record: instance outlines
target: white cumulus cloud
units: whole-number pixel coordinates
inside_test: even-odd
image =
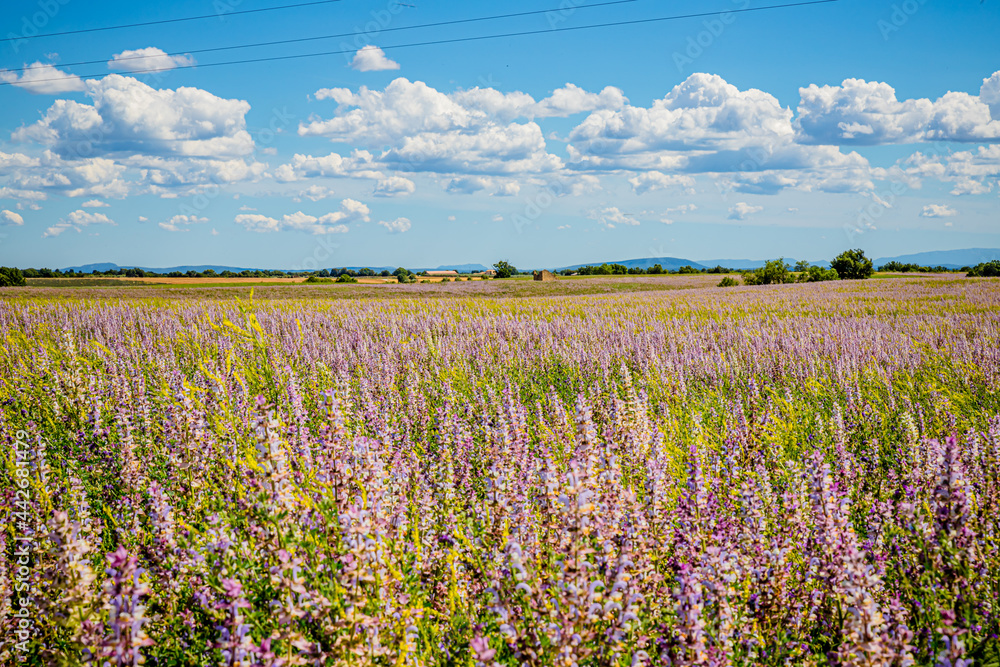
[[[798,143],[792,123],[792,111],[783,107],[774,96],[756,89],[742,91],[717,75],[694,73],[648,108],[626,105],[619,110],[604,109],[593,112],[570,132],[568,150],[570,168],[595,171],[624,170],[639,173],[630,183],[639,194],[669,184],[669,177],[679,174],[733,175],[732,180],[739,184],[756,174],[772,171],[789,174],[781,178],[770,178],[763,193],[772,194],[785,187],[839,191],[858,191],[872,188],[867,161],[855,152],[844,154],[836,146],[805,146]]]
[[[676,213],[685,214],[697,210],[697,205],[693,204],[684,204],[677,207],[667,209],[659,220],[665,224],[673,224],[675,221],[672,216]]]
[[[346,88],[324,89],[316,92],[317,99],[333,99],[338,105],[334,117],[327,119],[314,118],[300,125],[298,131],[301,136],[322,136],[331,140],[383,150],[375,159],[390,170],[447,174],[468,174],[533,173],[553,171],[562,167],[562,160],[547,152],[541,129],[535,122],[519,123],[507,121],[520,113],[517,109],[497,116],[497,108],[507,103],[502,93],[493,91],[501,100],[483,101],[484,92],[479,89],[447,95],[419,81],[412,82],[403,77],[395,79],[382,91],[361,87],[356,93]],[[530,98],[521,102],[512,102],[513,106],[534,104]]]
[[[379,221],[378,224],[386,228],[391,233],[403,233],[407,231],[411,228],[411,221],[403,216],[391,221]]]
[[[259,214],[241,214],[236,216],[235,222],[250,231],[263,233],[289,230],[309,232],[317,235],[349,232],[348,224],[355,222],[366,222],[370,220],[370,210],[365,204],[352,199],[346,199],[341,202],[340,210],[319,216],[310,215],[300,211],[292,214],[286,214],[279,219]]]
[[[596,221],[608,228],[613,228],[618,225],[636,226],[641,223],[633,215],[623,212],[617,207],[610,206],[608,207],[600,207],[592,209],[588,212],[587,217]]]
[[[295,154],[289,163],[283,164],[274,170],[274,178],[280,182],[290,182],[323,177],[346,177],[362,179],[383,180],[385,176],[374,162],[372,154],[364,150],[354,150],[347,158],[335,152],[322,156]]]
[[[23,217],[17,213],[9,210],[3,209],[5,210],[0,210],[0,225],[11,226],[23,226]]]
[[[218,160],[246,156],[253,152],[254,143],[246,128],[245,116],[251,107],[246,101],[220,98],[199,88],[155,89],[133,78],[114,74],[95,81],[87,81],[87,94],[94,102],[90,105],[68,100],[57,100],[36,123],[19,129],[11,135],[18,141],[34,141],[49,147],[60,156],[79,157],[84,150],[89,155],[139,155],[202,157]]]
[[[794,134],[790,125],[791,111],[783,108],[773,95],[754,89],[741,91],[718,76],[697,73],[673,88],[663,99],[657,100],[649,108],[628,106],[616,111],[606,110],[594,112],[571,132],[570,139],[579,159],[616,155],[639,155],[646,152],[709,150],[735,151],[766,139],[772,142],[784,143]],[[671,166],[669,161],[661,160],[663,166]]]
[[[460,194],[471,194],[485,189],[490,186],[491,182],[489,179],[477,176],[471,176],[453,179],[447,184],[446,189],[448,192]]]
[[[987,105],[994,120],[1000,121],[1000,70],[984,80],[981,87],[979,97],[982,102]]]
[[[740,202],[729,209],[728,219],[739,220],[744,220],[748,217],[764,210],[763,206],[754,206],[744,202]]]
[[[295,201],[300,201],[303,199],[308,199],[311,201],[319,201],[334,196],[335,192],[330,188],[317,184],[313,184],[298,192],[298,194],[292,199]]]
[[[267,165],[256,161],[237,158],[226,160],[217,160],[201,158],[169,158],[140,155],[118,160],[125,166],[137,173],[140,177],[145,191],[163,196],[176,196],[178,190],[186,194],[194,194],[213,184],[218,185],[258,179],[265,173]]]
[[[621,90],[610,86],[605,88],[599,93],[593,93],[568,82],[564,87],[553,90],[549,96],[538,101],[528,94],[518,91],[504,93],[493,88],[475,88],[457,91],[448,95],[450,99],[468,111],[475,119],[499,122],[509,122],[521,118],[531,119],[555,117],[563,117],[599,109],[621,109],[628,101]]]
[[[350,65],[355,70],[364,72],[375,71],[396,70],[400,69],[400,65],[387,57],[381,48],[373,45],[366,45],[356,52],[354,57]]]
[[[894,88],[886,83],[847,78],[840,86],[818,86],[814,84],[800,90],[801,99],[795,124],[803,143],[835,145],[869,145],[902,144],[938,141],[974,142],[1000,140],[1000,99],[1000,71],[984,81],[979,97],[962,92],[949,92],[934,101],[925,98],[898,100]]]
[[[695,185],[693,177],[682,175],[668,175],[657,171],[641,172],[635,176],[628,179],[635,193],[639,194],[672,187],[679,187],[689,194],[693,194]]]
[[[155,46],[133,50],[126,50],[114,55],[108,63],[109,69],[128,72],[149,71],[165,71],[180,67],[189,67],[195,65],[195,59],[189,55],[170,55]]]
[[[974,150],[949,153],[927,154],[919,152],[899,161],[891,168],[875,170],[877,177],[888,180],[896,180],[904,183],[913,188],[920,187],[923,179],[930,178],[952,184],[951,195],[977,195],[991,193],[995,184],[1000,183],[1000,143],[988,146],[980,146]]]
[[[933,218],[951,217],[958,215],[957,211],[946,205],[931,204],[924,206],[920,214],[922,217]]]
[[[374,195],[381,197],[392,197],[413,194],[415,191],[415,185],[413,181],[404,177],[396,176],[391,176],[378,180],[374,189]]]
[[[512,181],[499,184],[496,191],[493,194],[493,196],[503,197],[510,196],[516,196],[520,191],[521,187],[517,182]]]
[[[58,236],[66,231],[71,230],[82,232],[83,228],[97,224],[105,224],[116,226],[115,222],[102,213],[92,213],[80,209],[70,213],[54,225],[47,228],[41,238],[54,237]]]
[[[158,223],[159,227],[171,232],[184,232],[189,231],[190,224],[202,224],[210,222],[208,218],[200,217],[193,215],[180,215],[175,215],[165,222]]]
[[[79,92],[85,90],[85,84],[78,76],[61,71],[51,64],[36,62],[30,65],[25,64],[25,69],[19,74],[9,70],[0,70],[0,81],[11,84],[34,94],[59,94],[69,92]]]

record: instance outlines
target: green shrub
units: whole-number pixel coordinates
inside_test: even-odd
[[[904,273],[913,272],[926,272],[925,267],[912,263],[902,263],[895,261],[891,261],[879,267],[879,271],[886,272],[900,272]]]
[[[790,271],[789,265],[784,262],[783,258],[767,261],[764,266],[748,273],[744,277],[744,283],[747,285],[758,285],[781,284],[794,282],[794,278]]]
[[[407,268],[399,267],[389,275],[395,276],[398,282],[404,284],[417,282],[415,276]]]
[[[725,276],[718,285],[718,287],[731,287],[740,285],[740,282],[736,279],[730,276]]]
[[[513,265],[506,261],[502,260],[493,265],[496,272],[496,278],[509,278],[519,272]]]
[[[26,286],[26,280],[21,270],[15,267],[0,267],[0,287],[9,287]]]
[[[831,263],[831,267],[836,271],[841,279],[867,279],[874,273],[874,269],[872,260],[866,257],[864,251],[860,249],[855,249],[846,251],[837,256]]]
[[[321,277],[313,275],[308,277],[304,282],[304,284],[332,284],[334,281],[330,278],[325,277]]]
[[[967,273],[967,277],[1000,277],[1000,260],[991,260],[993,261],[978,264],[977,266],[971,268]]]
[[[339,276],[336,281],[338,283],[356,283],[358,282],[356,278],[346,273]]]
[[[833,268],[828,269],[818,266],[809,266],[799,277],[799,282],[818,282],[835,280],[839,280],[838,272]]]

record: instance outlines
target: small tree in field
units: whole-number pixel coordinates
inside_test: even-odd
[[[751,272],[747,273],[744,277],[744,283],[747,285],[758,285],[781,284],[794,282],[794,278],[789,271],[789,265],[782,259],[767,261],[764,266]]]
[[[0,267],[0,287],[15,286],[25,286],[26,282],[25,278],[21,270],[15,267]]]
[[[493,265],[496,271],[496,278],[509,278],[517,274],[517,268],[506,261],[502,260]]]
[[[1000,277],[1000,260],[991,260],[993,261],[978,264],[977,266],[970,268],[967,272],[967,277]]]
[[[837,271],[831,268],[829,270],[819,266],[809,266],[806,271],[799,276],[799,282],[818,282],[836,280],[839,278]]]
[[[872,260],[866,257],[864,251],[860,249],[855,249],[846,251],[837,256],[831,263],[831,267],[835,270],[841,279],[867,279],[874,273],[874,269]]]

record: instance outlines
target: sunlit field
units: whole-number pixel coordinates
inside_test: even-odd
[[[385,285],[285,286],[235,290],[145,286],[0,289],[0,432],[3,438],[0,597],[0,664],[67,665],[548,665],[996,665],[1000,650],[1000,281],[949,276],[721,289],[716,276],[690,278]]]

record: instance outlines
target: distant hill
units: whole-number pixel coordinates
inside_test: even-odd
[[[611,264],[620,264],[630,268],[638,268],[647,269],[658,263],[665,270],[676,270],[683,266],[690,266],[696,269],[705,268],[710,268],[700,263],[687,259],[672,257],[657,257],[655,258],[646,258],[626,260],[606,261],[591,262],[564,267],[560,268],[556,270],[575,270],[587,266],[599,266],[604,263]]]
[[[190,271],[203,272],[209,270],[213,270],[219,273],[226,271],[238,272],[246,270],[250,271],[257,270],[253,268],[245,268],[215,265],[192,265],[163,268],[155,268],[143,267],[135,265],[119,265],[112,263],[95,263],[80,266],[63,268],[62,271],[66,272],[73,271],[81,273],[91,273],[96,270],[100,272],[122,269],[139,268],[145,271],[163,274],[178,271],[183,273]]]
[[[874,260],[874,265],[878,267],[892,261],[923,266],[942,266],[952,270],[1000,259],[1000,249],[971,248],[957,250],[933,251],[890,257],[881,257]],[[620,264],[630,268],[647,269],[658,263],[663,269],[675,271],[684,265],[699,269],[720,266],[731,269],[754,269],[762,267],[766,260],[739,259],[711,259],[695,261],[690,259],[674,257],[651,257],[625,260],[602,260],[549,269],[554,270],[575,270],[587,265]],[[102,272],[119,269],[138,268],[148,272],[164,274],[176,271],[183,273],[190,271],[203,272],[211,269],[218,273],[225,271],[238,272],[260,270],[252,267],[237,267],[218,265],[189,265],[160,268],[143,267],[134,265],[119,265],[112,263],[95,263],[65,268],[63,272],[74,271],[82,273]],[[460,273],[486,271],[489,267],[476,263],[468,263],[409,269],[416,272],[427,270],[454,270]],[[394,271],[396,266],[335,266],[321,268],[345,268],[357,271],[363,268],[371,268],[377,273],[383,270]],[[829,260],[810,262],[819,266],[829,267]],[[796,259],[786,257],[785,261],[793,266]]]
[[[982,263],[995,260],[1000,260],[1000,249],[972,248],[968,249],[941,251],[934,251],[891,257],[885,257],[874,260],[875,267],[880,266],[892,261],[908,264],[916,264],[922,266],[941,266],[952,269],[959,269],[966,266],[970,267]]]
[[[176,271],[183,273],[190,271],[203,272],[207,270],[213,270],[217,272],[230,271],[237,273],[244,271],[265,270],[251,267],[236,267],[217,265],[190,265],[160,268],[154,268],[135,265],[118,265],[114,263],[94,263],[80,266],[70,267],[61,270],[65,272],[72,271],[89,274],[96,270],[100,272],[111,271],[121,269],[138,268],[150,273],[165,274]],[[481,264],[457,264],[423,268],[409,269],[416,272],[428,270],[454,270],[460,273],[468,273],[484,271],[489,268]],[[384,270],[394,271],[398,266],[382,266],[362,265],[352,266],[333,265],[319,268],[334,269],[345,269],[357,271],[368,267],[378,273]]]
[[[974,266],[981,263],[1000,259],[1000,249],[972,248],[968,249],[941,251],[932,251],[893,257],[883,257],[872,260],[877,268],[891,261],[895,261],[906,264],[917,264],[921,266],[941,266],[951,269],[959,269],[966,266]],[[577,269],[583,266],[617,263],[629,267],[648,268],[658,262],[664,269],[675,270],[684,265],[689,265],[695,268],[712,268],[718,266],[731,269],[750,270],[762,267],[769,260],[741,259],[706,259],[695,261],[681,258],[662,257],[636,259],[620,261],[599,261],[565,267],[569,269]],[[810,261],[812,265],[829,267],[829,260]],[[793,266],[798,262],[795,258],[785,257],[785,262]]]
[[[487,267],[481,264],[459,264],[457,265],[444,265],[436,267],[434,270],[453,270],[462,273],[472,273],[485,271],[492,267]]]
[[[731,269],[754,269],[763,267],[767,260],[733,259],[715,259],[694,261],[689,259],[670,257],[656,257],[615,261],[601,261],[575,265],[562,268],[574,270],[586,266],[598,266],[604,263],[613,264],[621,264],[629,268],[640,268],[647,269],[656,264],[660,264],[664,270],[676,270],[683,266],[690,266],[697,269],[703,268],[708,269],[718,266]],[[810,264],[829,267],[829,261],[817,261]],[[785,262],[794,266],[796,259],[786,257]]]
[[[90,273],[96,270],[102,272],[112,270],[117,270],[119,266],[113,263],[96,263],[73,267],[69,267],[60,269],[65,272],[71,272]],[[124,267],[128,269],[133,267]]]

